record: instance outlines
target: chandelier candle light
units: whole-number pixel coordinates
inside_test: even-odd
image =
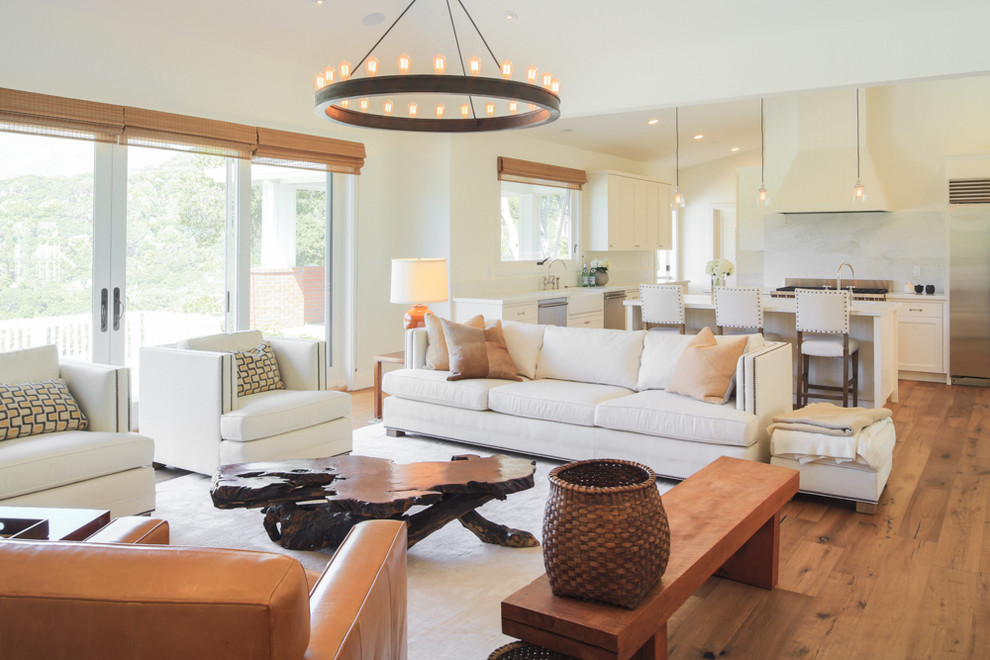
[[[412,58],[406,54],[399,55],[397,62],[398,75],[378,75],[382,64],[371,54],[418,0],[412,0],[354,68],[346,61],[336,67],[328,67],[316,76],[315,111],[317,115],[338,122],[355,126],[421,132],[475,132],[511,129],[541,125],[555,121],[560,116],[559,80],[547,71],[541,75],[534,65],[525,70],[526,81],[512,80],[514,67],[511,61],[497,58],[461,0],[457,1],[491,58],[500,77],[482,77],[483,60],[475,55],[465,61],[461,48],[450,0],[446,3],[461,73],[451,73],[445,55],[435,55],[432,60],[433,74],[412,73]],[[351,77],[363,69],[366,73],[360,77]]]

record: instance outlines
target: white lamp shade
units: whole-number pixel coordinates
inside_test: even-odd
[[[442,302],[448,300],[447,266],[446,259],[439,258],[429,259],[392,259],[390,299],[392,303],[411,304]]]

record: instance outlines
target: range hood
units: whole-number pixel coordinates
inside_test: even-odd
[[[767,137],[768,172],[773,161],[780,163],[783,156],[782,175],[776,179],[777,190],[770,189],[771,199],[770,212],[788,214],[833,213],[884,213],[890,211],[881,178],[878,174],[869,147],[865,98],[860,108],[860,136],[859,161],[860,177],[867,193],[865,202],[853,200],[853,193],[857,178],[856,103],[854,89],[803,95],[799,98],[775,100],[768,108],[766,127]]]

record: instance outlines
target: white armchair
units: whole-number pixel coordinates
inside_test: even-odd
[[[128,368],[60,359],[55,345],[37,347],[0,354],[0,384],[15,385],[62,379],[87,421],[86,430],[70,430],[17,437],[0,441],[0,505],[70,507],[109,509],[113,517],[148,512],[155,508],[155,475],[152,467],[153,443],[150,437],[129,432],[130,389]]]
[[[141,348],[139,430],[155,439],[155,462],[210,475],[222,464],[284,459],[325,457],[350,452],[352,445],[351,399],[349,393],[327,390],[326,343],[319,341],[264,337],[257,330],[187,339],[174,346],[148,347]],[[253,348],[264,341],[270,342],[277,360],[279,372],[286,389],[271,390],[238,397],[237,368],[233,353]]]

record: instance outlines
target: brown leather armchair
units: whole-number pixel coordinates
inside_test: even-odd
[[[141,518],[115,522],[83,543],[9,540],[0,542],[0,653],[4,660],[47,658],[154,659],[177,658],[244,659],[405,659],[407,650],[406,605],[406,526],[399,520],[366,521],[354,527],[310,591],[302,564],[289,556],[264,552],[142,544],[167,542],[168,531],[161,521]]]

